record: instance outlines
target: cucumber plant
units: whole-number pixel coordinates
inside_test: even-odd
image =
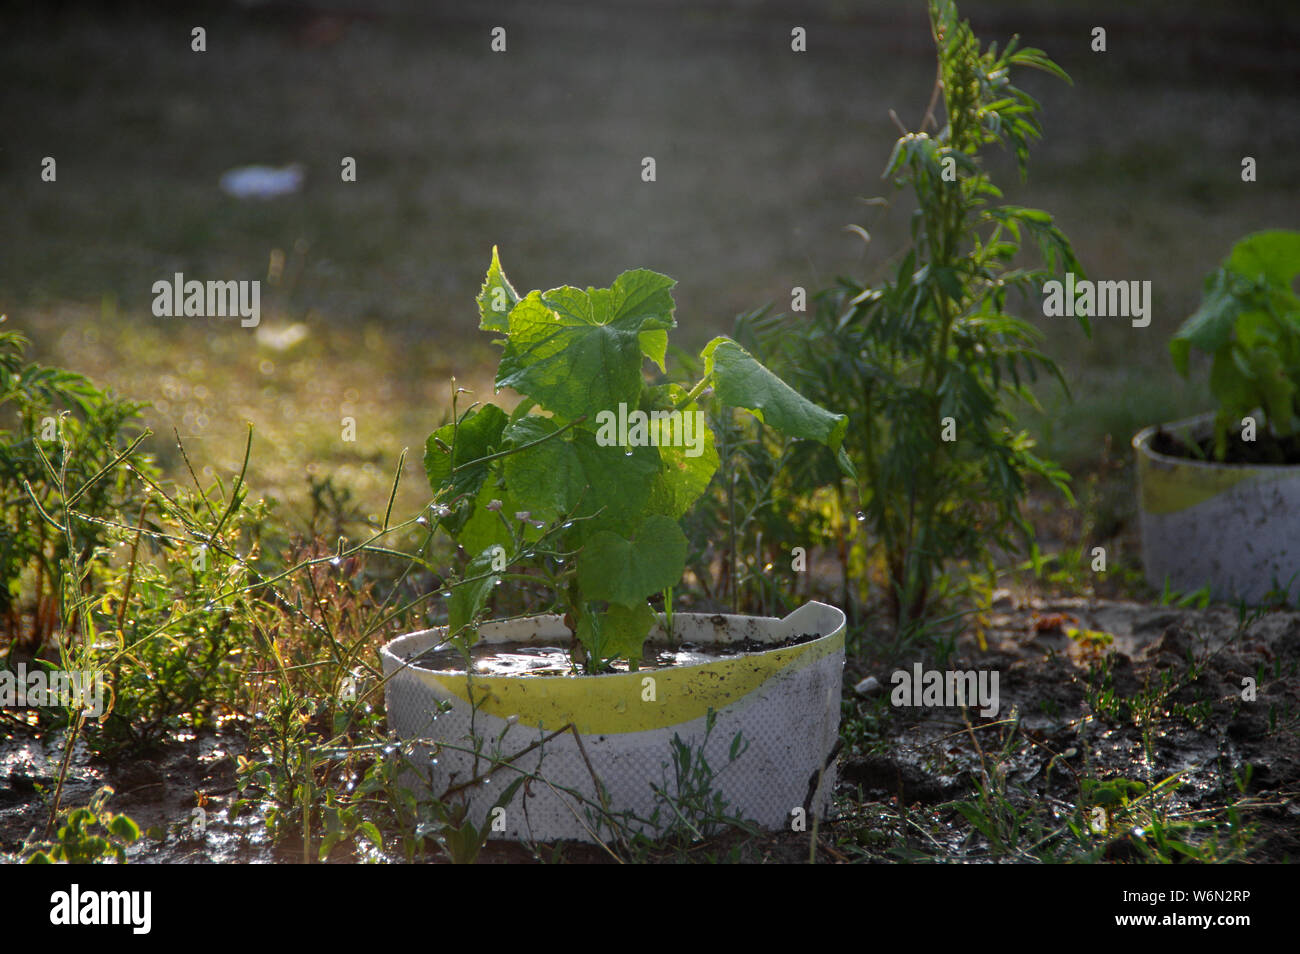
[[[702,405],[709,401],[748,411],[767,426],[795,438],[821,442],[852,472],[842,447],[849,420],[803,398],[730,338],[716,337],[701,352],[702,377],[691,386],[646,381],[646,360],[664,372],[669,330],[675,326],[672,278],[644,269],[625,271],[606,289],[562,287],[519,295],[504,275],[496,248],[478,299],[481,329],[494,333],[503,348],[495,380],[496,389],[514,389],[523,399],[511,413],[489,402],[460,411],[454,400],[451,420],[428,437],[424,461],[440,524],[472,558],[462,578],[452,588],[448,604],[449,632],[465,648],[473,642],[490,593],[516,563],[539,567],[575,637],[572,658],[589,672],[606,671],[614,660],[625,658],[634,669],[656,617],[647,600],[678,585],[687,563],[687,539],[678,524],[718,470],[719,457]]]
[[[1264,439],[1280,463],[1285,457],[1274,445],[1296,433],[1297,413],[1300,408],[1300,299],[1292,286],[1300,270],[1300,231],[1273,230],[1254,233],[1236,243],[1221,267],[1207,277],[1201,305],[1184,323],[1169,343],[1176,369],[1186,378],[1193,347],[1213,356],[1209,385],[1218,407],[1214,430],[1214,455],[1221,462],[1227,454],[1229,429],[1256,410],[1263,410]]]

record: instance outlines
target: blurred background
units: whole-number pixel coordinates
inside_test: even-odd
[[[451,380],[490,394],[488,336],[478,333],[474,300],[494,243],[516,288],[606,284],[625,268],[648,267],[676,277],[680,344],[699,344],[753,307],[789,308],[791,289],[880,275],[905,245],[908,202],[883,210],[859,200],[892,192],[879,175],[899,133],[888,110],[915,129],[931,95],[935,59],[922,0],[751,2],[636,0],[532,3],[242,2],[50,3],[0,14],[0,309],[44,361],[69,367],[150,406],[151,450],[175,466],[174,427],[199,469],[224,476],[239,468],[248,420],[256,425],[251,481],[257,492],[299,502],[326,475],[345,488],[362,516],[382,509],[400,449],[411,447],[402,502],[416,507],[427,497],[418,450],[445,413]],[[1045,414],[1027,417],[1048,451],[1076,471],[1094,466],[1110,440],[1119,458],[1137,427],[1205,407],[1208,395],[1173,374],[1165,342],[1199,299],[1202,278],[1246,232],[1299,225],[1300,17],[1293,3],[968,0],[961,8],[985,42],[1018,34],[1056,59],[1074,78],[1073,87],[1041,74],[1021,82],[1043,102],[1045,135],[1021,184],[1009,158],[994,173],[1010,201],[1053,212],[1092,278],[1153,281],[1154,319],[1147,329],[1099,319],[1089,340],[1070,322],[1040,318],[1047,352],[1063,364],[1074,401],[1045,388]],[[263,280],[261,325],[153,316],[151,285],[178,272],[193,280]],[[301,166],[301,186],[274,199],[239,198],[219,186],[226,171],[248,165]],[[1241,182],[1242,157],[1258,160],[1258,182]],[[791,52],[791,29],[807,29],[807,53]],[[1107,52],[1091,51],[1092,27],[1106,27]],[[356,442],[340,440],[342,417],[356,419]],[[190,49],[193,27],[206,29],[206,53]],[[57,181],[41,181],[44,156],[56,158]],[[641,181],[643,157],[656,159],[656,182]],[[342,158],[355,158],[356,182],[341,181]],[[506,52],[490,50],[496,26],[505,27]],[[871,232],[870,244],[842,227],[852,222]]]

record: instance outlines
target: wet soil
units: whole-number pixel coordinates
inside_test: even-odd
[[[254,817],[228,822],[225,812],[236,795],[235,760],[245,750],[241,733],[229,731],[173,737],[146,754],[109,761],[93,757],[81,740],[76,744],[59,803],[66,808],[87,804],[96,790],[108,785],[115,791],[108,804],[111,810],[131,816],[144,835],[126,851],[131,863],[250,862],[278,862],[302,857],[289,846],[270,846],[261,820]],[[42,735],[11,720],[0,734],[0,853],[18,853],[25,841],[40,841],[52,802],[66,738],[61,732]]]
[[[958,654],[945,668],[999,671],[1000,712],[988,720],[953,709],[888,707],[887,743],[842,755],[838,804],[844,818],[860,814],[865,804],[882,803],[893,813],[922,810],[929,831],[901,832],[904,843],[930,856],[945,850],[957,861],[989,858],[986,844],[971,835],[950,802],[974,797],[985,777],[980,754],[1004,776],[1011,803],[1047,802],[1054,816],[1065,817],[1079,800],[1079,777],[1135,780],[1150,785],[1182,772],[1165,806],[1172,817],[1187,820],[1209,818],[1230,802],[1239,802],[1245,822],[1258,826],[1249,859],[1271,863],[1300,857],[1300,613],[1275,611],[1242,628],[1237,610],[1221,607],[1198,610],[1153,607],[1136,603],[1074,600],[1007,602],[990,618],[987,652],[978,652],[972,635],[959,641]],[[870,674],[877,677],[887,698],[893,668],[875,668],[850,660],[846,686]],[[1095,688],[1109,688],[1121,705],[1106,704]],[[1013,719],[1021,742],[1004,751]],[[1133,700],[1159,700],[1144,712]],[[872,701],[859,697],[853,705],[867,709]]]
[[[1228,436],[1225,457],[1222,464],[1245,464],[1300,465],[1300,434],[1282,438],[1266,433],[1258,433],[1255,441],[1244,441],[1238,432]],[[1168,431],[1160,430],[1151,437],[1150,446],[1154,452],[1177,458],[1204,461],[1214,461],[1214,440],[1212,436],[1189,443]]]
[[[1275,863],[1300,856],[1300,612],[1273,612],[1242,628],[1236,610],[1165,608],[1123,601],[1004,599],[988,620],[986,650],[964,636],[943,668],[997,670],[1001,711],[988,719],[959,709],[892,707],[888,700],[892,672],[912,665],[868,638],[845,667],[845,737],[834,814],[819,827],[817,857],[823,861],[923,859],[984,862],[995,857],[954,805],[974,797],[987,765],[1003,775],[1012,803],[1045,805],[1063,818],[1079,800],[1077,776],[1155,782],[1183,772],[1165,807],[1178,818],[1210,818],[1231,801],[1240,803],[1244,822],[1257,826],[1249,860]],[[133,862],[277,862],[302,860],[301,844],[270,845],[256,812],[229,822],[227,811],[235,796],[235,761],[243,749],[242,734],[233,730],[170,739],[151,753],[105,762],[77,746],[62,804],[83,805],[101,784],[114,786],[110,807],[133,816],[147,834],[127,853]],[[42,737],[11,713],[0,717],[0,852],[11,855],[44,824],[62,753],[60,734]],[[810,849],[808,833],[731,834],[662,853],[663,860],[806,862]],[[490,843],[479,858],[486,863],[612,860],[602,849],[581,845],[536,846]],[[1173,687],[1144,724],[1126,705],[1098,708],[1095,688],[1102,670],[1116,700],[1132,700],[1155,687]],[[1127,834],[1117,834],[1104,860],[1135,860]],[[869,674],[883,687],[873,695],[858,696],[852,688]],[[856,737],[850,727],[876,718],[876,732]],[[1256,679],[1256,700],[1243,700],[1244,679]],[[1004,750],[1002,743],[1014,727],[1018,744]],[[205,811],[202,831],[193,824],[197,807]],[[337,861],[354,860],[349,850],[338,849]],[[1088,633],[1108,633],[1110,640],[1080,638]]]

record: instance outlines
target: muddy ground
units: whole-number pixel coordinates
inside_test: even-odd
[[[1050,808],[1039,820],[1066,819],[1080,800],[1080,779],[1126,779],[1152,786],[1182,772],[1158,797],[1163,818],[1190,823],[1221,818],[1225,804],[1236,803],[1244,826],[1253,826],[1245,857],[1255,862],[1280,862],[1300,857],[1300,612],[1271,612],[1251,622],[1229,607],[1173,608],[1118,601],[1015,599],[1004,595],[987,621],[987,651],[980,651],[972,634],[959,640],[947,668],[993,670],[999,673],[1000,711],[987,719],[974,710],[892,707],[892,672],[911,665],[875,666],[851,657],[845,673],[845,715],[835,816],[819,827],[816,855],[820,861],[889,860],[975,861],[1041,859],[1044,846],[1022,853],[995,846],[966,820],[957,803],[977,801],[981,784],[1003,793],[1011,806]],[[62,798],[64,806],[84,804],[105,783],[116,790],[109,807],[131,815],[147,834],[128,852],[133,862],[269,862],[302,860],[301,842],[272,846],[255,814],[229,823],[225,812],[236,796],[235,761],[244,744],[237,731],[171,739],[155,752],[110,763],[90,758],[82,745],[74,754]],[[0,852],[16,852],[43,827],[62,756],[60,738],[44,738],[7,715],[0,747]],[[803,861],[812,845],[806,832],[758,836],[732,832],[695,845],[666,847],[661,860]],[[482,861],[608,860],[608,854],[587,846],[525,847],[491,844]],[[1117,828],[1095,833],[1100,860],[1141,861],[1132,830]],[[854,692],[866,676],[876,676],[880,688]],[[1256,680],[1254,702],[1242,698],[1249,679]],[[342,847],[331,859],[355,860],[351,851]],[[193,823],[202,806],[203,832]]]

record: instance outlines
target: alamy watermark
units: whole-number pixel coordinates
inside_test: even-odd
[[[104,713],[104,676],[102,672],[50,670],[38,667],[29,671],[25,663],[19,663],[15,670],[0,670],[0,708],[56,707],[80,709],[88,715],[97,718]]]
[[[1122,317],[1132,318],[1132,327],[1147,327],[1151,320],[1151,281],[1104,281],[1076,280],[1073,272],[1067,272],[1064,283],[1054,280],[1043,283],[1043,314],[1048,317],[1085,317],[1089,318]]]
[[[890,679],[894,686],[891,695],[891,705],[896,706],[952,707],[978,704],[980,716],[991,717],[999,713],[999,672],[986,670],[951,671],[923,670],[921,663],[915,663],[911,671],[896,670]]]
[[[596,439],[599,446],[644,447],[684,447],[686,457],[699,457],[703,452],[706,433],[706,424],[703,411],[685,412],[678,410],[653,410],[648,413],[639,409],[629,411],[626,403],[619,403],[618,411],[602,410],[596,414],[597,433]]]
[[[139,935],[151,933],[152,892],[147,890],[116,891],[100,890],[83,890],[74,882],[67,891],[56,891],[51,894],[50,924],[58,926],[107,925],[131,926],[132,933]]]
[[[257,327],[260,321],[260,280],[207,281],[185,280],[183,273],[176,272],[172,281],[159,280],[152,285],[153,298],[152,313],[158,317],[241,317],[241,327]]]

